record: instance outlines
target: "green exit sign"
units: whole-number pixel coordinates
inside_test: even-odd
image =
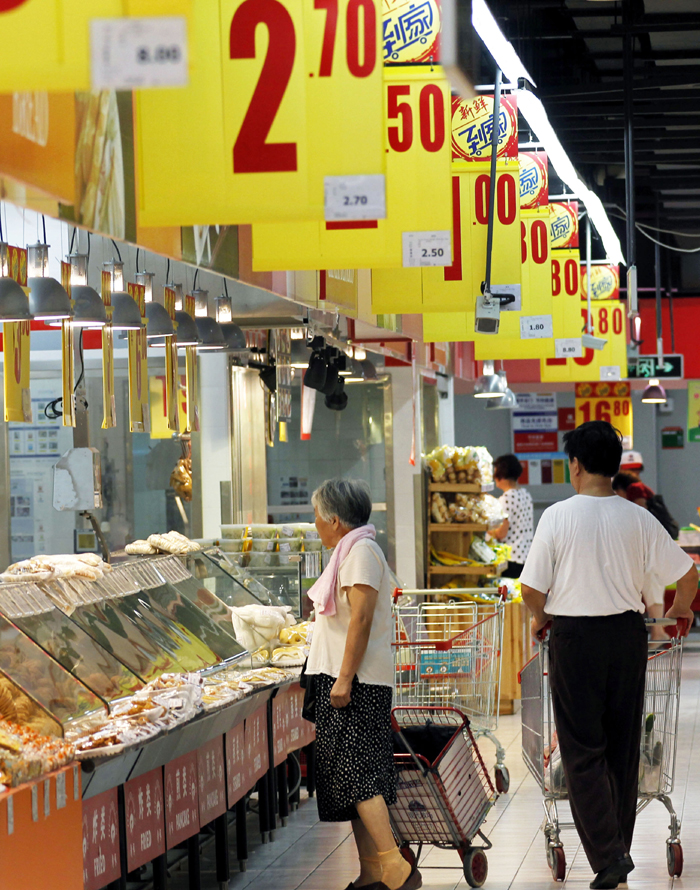
[[[628,378],[633,379],[649,379],[653,378],[664,379],[684,379],[684,356],[680,354],[663,355],[663,364],[659,363],[657,355],[639,356],[628,361]]]

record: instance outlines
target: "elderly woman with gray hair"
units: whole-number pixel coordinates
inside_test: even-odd
[[[337,479],[324,482],[312,495],[317,530],[325,547],[335,548],[330,562],[309,594],[315,606],[315,625],[306,674],[316,676],[317,784],[319,814],[322,821],[351,821],[360,862],[360,875],[347,889],[370,887],[374,890],[414,890],[422,885],[420,873],[406,862],[395,843],[387,807],[396,801],[396,776],[393,763],[391,708],[394,667],[391,647],[392,633],[392,577],[382,551],[375,541],[375,528],[368,524],[372,508],[369,488],[365,482]]]

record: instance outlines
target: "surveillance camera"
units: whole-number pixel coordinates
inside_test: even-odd
[[[499,330],[500,318],[500,301],[489,294],[485,294],[477,297],[475,312],[475,332],[483,334],[497,334]]]
[[[583,348],[590,348],[596,350],[603,350],[607,344],[607,339],[594,336],[585,332],[581,338]]]

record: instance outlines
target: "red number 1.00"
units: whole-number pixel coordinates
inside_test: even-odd
[[[297,168],[297,143],[270,143],[266,141],[282,102],[293,71],[296,49],[296,36],[292,17],[280,0],[244,0],[233,16],[230,28],[230,59],[255,59],[255,31],[259,24],[266,25],[270,37],[261,73],[233,149],[233,173],[278,172],[295,172]],[[349,0],[346,12],[346,59],[349,72],[355,77],[366,78],[374,72],[377,62],[376,9],[374,0]],[[319,72],[320,77],[332,76],[338,17],[338,0],[314,0],[314,8],[326,13]],[[360,39],[360,18],[362,18],[362,45]]]

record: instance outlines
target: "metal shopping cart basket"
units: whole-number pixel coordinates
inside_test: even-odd
[[[392,723],[395,734],[395,761],[398,777],[398,800],[390,809],[392,827],[403,854],[414,866],[418,862],[423,844],[430,844],[441,848],[457,850],[462,862],[465,877],[471,888],[484,885],[489,870],[485,851],[492,846],[480,829],[488,812],[498,797],[482,759],[467,716],[456,708],[432,707],[397,707],[392,710]],[[481,838],[482,844],[474,845],[476,837]],[[411,844],[419,846],[415,854],[411,848]]]
[[[505,590],[497,602],[486,604],[464,601],[426,602],[426,597],[442,593],[438,590],[396,589],[394,595],[394,640],[393,644],[395,668],[394,704],[399,706],[456,708],[468,716],[475,738],[487,737],[496,747],[495,786],[499,793],[507,793],[511,779],[505,763],[505,750],[494,733],[498,725],[505,596]],[[477,597],[485,592],[482,588],[449,590],[450,597],[464,595]]]
[[[662,649],[650,649],[647,664],[637,812],[641,812],[654,799],[659,800],[670,813],[670,835],[666,843],[667,862],[669,875],[679,877],[683,867],[683,853],[680,841],[680,821],[669,796],[674,787],[682,650],[682,638],[673,638]],[[557,743],[548,676],[548,645],[546,641],[541,644],[537,653],[520,671],[523,759],[542,790],[545,815],[543,825],[547,859],[555,881],[564,881],[566,872],[566,858],[560,835],[562,829],[574,827],[573,823],[560,822],[556,802],[568,799]],[[656,623],[673,624],[677,622],[664,620]]]

